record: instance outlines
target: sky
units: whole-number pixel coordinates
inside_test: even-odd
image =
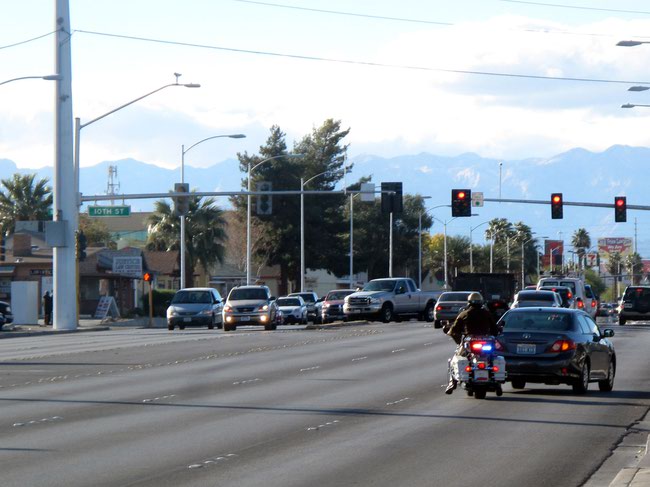
[[[578,146],[598,153],[615,144],[650,147],[650,108],[621,109],[622,103],[650,104],[650,92],[628,92],[628,87],[650,82],[650,46],[617,47],[618,40],[650,40],[650,5],[644,0],[553,0],[536,2],[513,0],[354,0],[281,0],[264,2],[248,0],[71,0],[73,111],[83,124],[176,79],[173,73],[181,73],[180,83],[200,83],[198,90],[171,86],[82,129],[81,166],[130,158],[168,168],[180,167],[182,148],[216,135],[245,134],[243,139],[222,138],[202,143],[185,154],[185,164],[206,168],[235,157],[238,152],[257,153],[275,124],[286,133],[289,147],[331,117],[350,130],[348,156],[372,154],[387,158],[425,152],[449,157],[469,152],[504,161],[551,157]],[[0,159],[10,159],[23,169],[54,165],[54,82],[30,78],[0,85]],[[54,73],[55,0],[3,1],[0,37],[0,82],[24,76],[41,76]],[[131,177],[127,168],[120,168],[120,178]],[[598,168],[606,174],[616,168]]]
[[[246,139],[210,141],[186,154],[186,164],[204,168],[244,151],[256,153],[275,124],[285,132],[290,146],[331,117],[350,129],[348,155],[371,153],[386,157],[424,152],[451,156],[469,152],[504,160],[551,156],[577,146],[598,152],[614,144],[649,146],[650,109],[620,109],[622,103],[650,103],[650,93],[626,91],[630,86],[650,79],[647,68],[650,46],[616,47],[618,40],[639,38],[650,30],[650,7],[643,1],[572,0],[564,4],[508,0],[420,1],[358,0],[354,2],[331,0],[287,0],[279,3],[242,0],[92,0],[71,0],[73,112],[83,123],[176,79],[172,73],[181,73],[180,82],[201,83],[201,89],[168,88],[83,129],[81,140],[81,166],[129,157],[170,168],[179,166],[181,149],[212,135],[243,133]],[[12,159],[19,167],[34,168],[53,164],[53,82],[29,79],[0,86],[0,158]],[[17,77],[48,75],[54,71],[54,21],[55,1],[35,0],[7,1],[3,7],[3,28],[0,33],[0,82]],[[632,82],[620,83],[529,78],[545,77]]]

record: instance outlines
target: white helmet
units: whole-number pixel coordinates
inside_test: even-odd
[[[470,305],[482,305],[483,303],[483,299],[481,294],[477,292],[473,292],[468,296],[467,300]]]

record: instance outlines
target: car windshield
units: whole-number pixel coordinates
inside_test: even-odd
[[[292,296],[298,296],[302,297],[303,301],[306,303],[315,303],[316,301],[314,294],[310,293],[296,293],[294,294],[289,295]]]
[[[229,300],[267,300],[268,296],[265,289],[253,288],[243,288],[239,289],[233,289],[230,294]]]
[[[171,304],[185,304],[189,303],[204,304],[208,304],[212,302],[211,295],[209,291],[187,291],[181,290],[176,293],[172,299]]]
[[[277,305],[280,306],[300,306],[301,304],[299,299],[293,298],[278,298],[277,301]]]
[[[520,292],[517,296],[516,300],[520,302],[523,301],[547,301],[551,302],[554,301],[554,295],[550,292],[529,292],[531,293],[524,292]]]
[[[326,301],[329,301],[342,300],[347,296],[353,293],[355,291],[348,290],[350,291],[334,291],[329,293],[326,297]]]
[[[439,301],[448,301],[457,302],[461,301],[466,302],[468,297],[468,293],[444,293],[440,296]]]
[[[566,313],[558,313],[550,311],[534,310],[536,311],[510,312],[504,315],[499,324],[503,326],[503,332],[524,331],[548,331],[552,332],[565,331],[572,331],[572,323],[571,316]]]
[[[393,290],[397,281],[389,280],[379,280],[377,281],[372,281],[364,286],[363,291],[385,291],[389,292]]]

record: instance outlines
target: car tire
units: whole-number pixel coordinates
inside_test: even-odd
[[[172,324],[168,324],[168,329],[169,331],[173,331],[174,329],[174,325]]]
[[[524,380],[520,379],[514,379],[511,381],[511,385],[513,389],[524,389],[526,385],[526,383]]]
[[[573,387],[573,391],[579,394],[585,394],[588,390],[589,380],[589,376],[590,370],[589,363],[585,361],[581,369],[580,376],[572,386]]]
[[[392,307],[388,304],[385,304],[382,308],[379,315],[380,319],[383,323],[389,323],[393,318],[393,311]]]
[[[626,324],[626,319],[621,317],[619,317],[619,325],[623,326],[624,325]]]
[[[186,329],[185,328],[185,325],[179,325],[179,329],[182,330]]]
[[[603,392],[611,392],[613,389],[615,374],[615,362],[612,360],[609,365],[608,371],[608,375],[607,379],[602,380],[598,382],[599,390]]]
[[[434,328],[435,328],[439,329],[443,327],[442,326],[441,320],[434,320]]]
[[[213,315],[210,322],[207,326],[207,328],[211,330],[214,329],[214,315]]]
[[[270,325],[265,325],[264,327],[265,331],[270,331],[274,329],[273,325],[272,325],[268,324]]]
[[[236,326],[232,324],[224,324],[223,326],[223,330],[226,332],[234,331],[236,330]]]
[[[429,322],[434,322],[434,308],[433,304],[429,303],[428,303],[425,308],[423,315],[424,321]]]

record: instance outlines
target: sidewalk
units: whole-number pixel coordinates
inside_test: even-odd
[[[0,334],[0,339],[4,338],[45,335],[98,331],[106,331],[111,329],[130,328],[149,328],[149,318],[145,317],[130,319],[104,320],[82,317],[76,330],[57,330],[50,326],[45,326],[41,318],[37,324],[26,324],[16,325],[12,324],[4,325]],[[166,328],[166,320],[162,317],[157,317],[153,319],[153,328],[160,329]]]

